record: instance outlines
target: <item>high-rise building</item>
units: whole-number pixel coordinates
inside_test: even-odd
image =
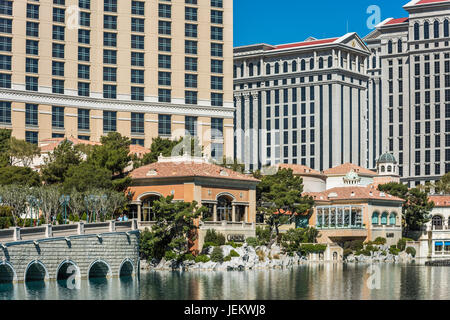
[[[234,111],[232,91],[233,37],[232,1],[214,0],[153,0],[139,1],[97,0],[30,0],[16,1],[0,0],[0,128],[11,128],[14,136],[34,143],[49,138],[69,136],[98,142],[101,136],[111,131],[116,131],[131,138],[133,143],[149,147],[153,137],[178,138],[188,132],[199,137],[206,153],[216,158],[233,157],[233,123]]]
[[[368,131],[369,151],[369,167],[374,168],[378,157],[385,152],[393,153],[397,161],[401,180],[412,186],[429,181],[439,180],[445,173],[450,171],[450,37],[449,33],[450,11],[450,0],[414,0],[403,6],[410,16],[402,18],[389,18],[379,24],[376,29],[364,38],[371,52],[367,68],[370,79],[368,89],[368,108],[369,126]]]
[[[280,163],[301,164],[317,170],[323,170],[348,162],[367,167],[367,129],[368,125],[367,104],[367,88],[369,79],[366,68],[370,51],[363,41],[353,32],[338,38],[320,39],[309,38],[304,42],[280,45],[258,44],[234,48],[234,96],[236,109],[235,124],[236,131],[235,138],[236,156],[250,170]]]

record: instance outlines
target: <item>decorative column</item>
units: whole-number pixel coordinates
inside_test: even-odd
[[[247,223],[248,221],[248,211],[249,207],[247,204],[244,208],[244,223]]]
[[[245,169],[247,171],[249,170],[250,158],[250,95],[247,91],[247,93],[244,93],[245,106],[244,117],[244,140],[243,155],[244,159]]]
[[[232,207],[232,222],[236,222],[236,206],[233,202]]]
[[[241,116],[242,104],[242,96],[240,95],[235,95],[236,105],[235,117],[236,121],[236,129],[235,133],[236,137],[236,156],[235,154],[236,159],[240,162],[242,162],[242,156],[243,152],[242,147],[242,122],[243,120]]]
[[[137,217],[138,221],[142,221],[142,216],[141,209],[142,211],[141,207],[141,203],[140,202],[137,206]]]
[[[217,204],[214,204],[213,207],[213,221],[216,222],[218,221],[217,212]]]
[[[259,98],[258,92],[256,91],[257,92],[252,92],[253,104],[253,124],[251,133],[252,137],[252,157],[253,169],[258,168],[259,152],[258,153],[259,147],[259,131],[260,129],[258,124],[259,110],[258,106]]]

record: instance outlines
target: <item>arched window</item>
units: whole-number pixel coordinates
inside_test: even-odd
[[[156,195],[151,195],[143,200],[142,203],[142,221],[155,221],[156,217],[154,212],[153,207],[155,201],[159,200],[160,197]]]
[[[292,63],[292,72],[296,72],[297,70],[297,62],[294,60]]]
[[[392,172],[392,166],[387,166],[387,172]]]
[[[243,77],[244,77],[244,69],[243,64],[241,64],[240,69],[240,76]]]
[[[424,24],[424,39],[429,39],[430,36],[429,31],[429,24],[430,23],[426,22]]]
[[[439,21],[436,20],[434,23],[434,38],[439,38],[440,34],[440,29],[439,31],[440,25]]]
[[[446,18],[446,20],[444,20],[444,37],[449,37],[449,22]]]
[[[288,64],[289,63],[285,62],[283,64],[283,72],[286,73],[288,72]]]
[[[381,223],[382,225],[386,225],[387,223],[388,218],[388,214],[389,213],[386,212],[382,213],[381,218]]]
[[[418,23],[415,23],[414,28],[414,40],[419,40],[420,36],[420,28]]]
[[[323,69],[324,67],[324,61],[322,57],[320,57],[319,60],[319,69]]]
[[[310,70],[313,70],[314,68],[314,60],[312,57],[310,60]]]
[[[393,44],[391,40],[389,40],[388,45],[388,54],[392,54],[393,52]]]
[[[253,63],[250,63],[248,67],[249,71],[249,77],[253,77],[254,75],[254,67]]]
[[[390,215],[389,222],[390,225],[396,225],[396,215],[395,213],[391,213]]]
[[[432,224],[435,230],[436,229],[441,229],[443,224],[443,220],[441,216],[437,215],[434,215],[432,218]]]
[[[403,40],[399,39],[397,44],[398,46],[398,52],[401,53],[402,51],[402,41]]]
[[[279,67],[279,63],[275,63],[275,69],[274,73],[277,74],[280,72]]]
[[[232,200],[227,196],[222,196],[217,199],[218,202],[217,207],[217,212],[219,220],[220,221],[232,221]]]
[[[381,166],[381,172],[383,172],[384,174],[385,170],[385,166]]]
[[[301,62],[301,69],[302,71],[306,70],[306,63],[304,59],[302,59]]]
[[[333,59],[330,55],[328,58],[328,68],[332,68],[333,60]]]
[[[372,224],[374,225],[378,225],[379,223],[379,214],[378,212],[374,212],[372,215]]]
[[[270,64],[266,64],[266,75],[270,75],[271,73],[271,68]]]

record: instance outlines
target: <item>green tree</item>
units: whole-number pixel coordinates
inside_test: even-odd
[[[112,174],[108,169],[101,167],[95,166],[93,163],[85,162],[80,163],[80,164],[69,167],[65,175],[64,182],[64,190],[67,192],[73,189],[77,190],[79,192],[85,192],[91,188],[113,189]]]
[[[40,175],[36,172],[31,169],[32,168],[26,167],[7,166],[3,167],[0,167],[0,185],[9,185],[14,184],[30,186],[40,186]]]
[[[274,175],[269,175],[263,176],[260,183],[258,184],[256,192],[257,194],[258,210],[264,214],[266,223],[270,226],[271,231],[270,242],[269,246],[273,244],[274,235],[279,236],[279,226],[287,223],[291,223],[296,214],[309,214],[310,209],[314,203],[313,198],[306,196],[302,196],[303,188],[303,178],[294,176],[292,169],[282,169],[277,171]]]
[[[65,178],[66,174],[71,166],[76,166],[80,164],[82,160],[80,152],[74,147],[72,142],[66,139],[65,139],[50,153],[48,159],[46,159],[41,171],[42,175],[42,180],[49,184],[63,183]]]
[[[437,182],[434,185],[436,193],[449,194],[450,194],[450,172],[448,172]]]
[[[2,204],[10,207],[13,217],[14,221],[14,225],[16,225],[21,215],[25,213],[27,206],[27,197],[30,192],[30,188],[18,185],[5,185],[0,188],[0,194],[2,198]]]
[[[89,162],[100,168],[107,168],[113,175],[122,176],[125,168],[129,165],[131,158],[129,155],[129,147],[131,143],[131,140],[117,132],[111,132],[107,135],[101,137],[101,145],[94,146],[93,150],[88,159]]]
[[[15,138],[16,137],[11,137],[9,149],[10,164],[13,166],[16,165],[22,165],[26,167],[29,167],[35,157],[40,155],[40,148],[35,144],[30,143],[24,140],[20,140]]]
[[[9,153],[11,137],[11,130],[7,129],[0,129],[0,167],[8,166],[9,162]]]
[[[391,182],[391,183],[378,186],[378,190],[406,200],[405,201],[402,206],[402,210],[404,233],[406,234],[410,231],[419,231],[430,219],[430,213],[434,206],[434,202],[429,201],[428,194],[418,188],[413,188],[409,189],[405,184]]]
[[[194,222],[197,219],[207,210],[205,207],[198,208],[197,203],[194,201],[191,203],[181,201],[173,202],[173,195],[166,197],[162,197],[157,201],[154,202],[152,210],[155,214],[155,223],[152,227],[151,235],[148,236],[148,242],[145,246],[147,251],[147,255],[151,258],[160,259],[165,256],[165,252],[174,252],[178,259],[188,253],[190,249],[190,245],[196,238],[197,227]]]
[[[36,189],[36,194],[39,201],[40,207],[45,217],[46,223],[52,223],[52,217],[56,217],[60,208],[60,204],[59,200],[61,195],[61,188],[57,185],[45,185]]]
[[[166,139],[159,137],[152,139],[152,143],[150,147],[150,152],[144,155],[142,159],[135,159],[135,167],[143,166],[149,164],[157,162],[158,158],[161,154],[165,157],[170,157],[172,150],[175,146],[181,142],[181,140],[174,140]]]
[[[244,164],[240,164],[236,158],[234,159],[226,158],[226,156],[224,156],[222,160],[222,163],[219,163],[217,164],[221,166],[230,169],[236,172],[243,173],[245,169],[245,165]]]

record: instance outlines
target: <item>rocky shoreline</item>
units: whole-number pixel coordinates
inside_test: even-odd
[[[220,246],[223,252],[223,256],[228,256],[232,250],[238,253],[240,257],[232,257],[230,261],[218,262],[209,261],[207,262],[196,262],[192,260],[186,260],[182,262],[178,262],[175,260],[168,260],[163,259],[159,261],[155,260],[149,261],[141,260],[141,271],[172,271],[176,270],[185,271],[193,271],[197,270],[208,271],[239,271],[265,269],[277,269],[288,268],[312,262],[325,262],[317,260],[311,260],[304,256],[295,253],[291,256],[282,252],[281,248],[275,245],[270,248],[264,246],[260,246],[255,248],[245,243],[240,247],[233,247],[228,245]],[[378,251],[373,251],[370,256],[350,254],[341,261],[343,263],[374,263],[378,262],[393,263],[407,263],[415,260],[410,254],[401,251],[397,256],[386,252],[389,248],[383,246],[379,246]],[[205,253],[209,256],[212,252],[213,248],[209,247]]]

